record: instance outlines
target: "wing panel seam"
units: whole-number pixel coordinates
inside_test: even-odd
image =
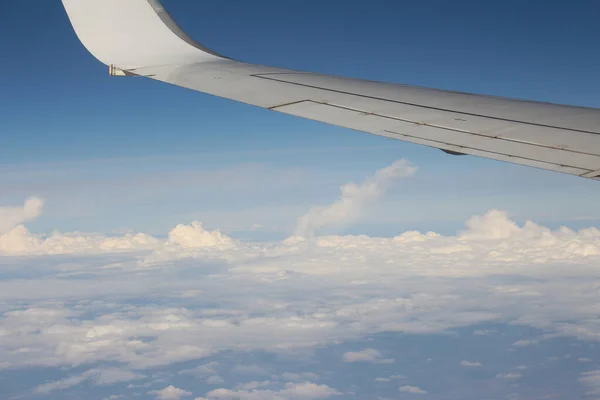
[[[514,159],[519,159],[531,161],[544,163],[549,165],[553,165],[559,167],[565,167],[577,169],[590,171],[579,175],[581,177],[587,177],[588,174],[593,174],[589,169],[575,166],[562,164],[558,164],[546,161],[529,158],[520,156],[516,156],[508,154],[486,150],[474,147],[470,147],[466,146],[458,145],[436,140],[424,138],[412,135],[404,134],[388,130],[384,130],[383,132],[399,136],[403,136],[433,143],[438,143],[445,146],[451,146],[457,148],[463,149],[467,149],[479,151],[485,153],[494,154]]]
[[[268,74],[252,74],[251,76],[258,78],[294,85],[300,86],[332,92],[349,95],[365,98],[406,105],[439,111],[457,113],[477,117],[485,118],[502,121],[522,124],[547,128],[568,130],[567,131],[584,133],[596,135],[600,135],[600,132],[589,131],[585,130],[575,129],[549,125],[516,120],[505,118],[495,117],[479,114],[453,110],[413,103],[366,95],[323,87],[278,79],[266,76]]]

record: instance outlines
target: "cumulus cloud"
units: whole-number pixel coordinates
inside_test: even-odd
[[[287,383],[283,389],[279,390],[250,390],[236,389],[232,390],[228,389],[217,389],[207,393],[205,398],[209,400],[263,400],[267,399],[278,400],[307,400],[326,399],[335,396],[342,395],[343,393],[326,385],[319,385],[308,382],[303,383]]]
[[[107,237],[100,235],[73,233],[63,234],[54,232],[51,236],[35,235],[31,234],[26,227],[20,225],[0,236],[0,255],[49,255],[72,254],[100,254],[132,251],[153,249],[161,242],[147,234],[127,234],[121,237]]]
[[[220,251],[228,249],[234,245],[235,241],[217,230],[211,231],[204,229],[199,222],[194,222],[190,225],[179,225],[170,231],[168,241],[162,241],[151,236],[141,233],[136,234],[128,233],[122,236],[109,237],[95,234],[71,233],[61,233],[55,232],[49,236],[31,234],[25,226],[19,225],[0,235],[0,255],[10,256],[33,255],[90,254],[101,254],[140,251],[154,251],[147,258],[151,261],[161,261],[185,257],[205,249]]]
[[[417,386],[413,386],[407,385],[405,386],[403,386],[399,387],[399,391],[405,393],[419,394],[422,395],[429,393]]]
[[[345,353],[343,357],[344,361],[348,363],[361,362],[368,362],[376,364],[390,364],[394,362],[394,359],[387,359],[382,356],[379,351],[369,348],[356,352],[349,352]]]
[[[155,390],[147,392],[147,394],[154,395],[157,400],[178,400],[184,397],[188,397],[192,395],[192,393],[179,388],[174,387],[172,384],[160,390]]]
[[[461,366],[468,367],[480,367],[483,365],[479,362],[465,361],[461,361],[460,364]]]
[[[379,170],[373,175],[360,184],[349,183],[342,186],[340,198],[329,206],[321,207],[315,207],[309,210],[308,213],[298,219],[295,231],[295,236],[300,237],[312,237],[317,230],[326,226],[347,224],[356,220],[362,213],[365,207],[382,197],[398,178],[412,176],[416,171],[416,167],[411,166],[407,160],[398,160],[389,166]]]
[[[169,232],[169,239],[166,244],[176,245],[186,248],[219,247],[226,248],[233,246],[233,240],[217,230],[213,231],[209,231],[204,228],[200,222],[195,221],[190,225],[179,225]]]
[[[42,215],[44,200],[38,197],[29,197],[24,203],[23,207],[0,207],[0,233],[4,233],[7,232],[16,226],[35,219]]]

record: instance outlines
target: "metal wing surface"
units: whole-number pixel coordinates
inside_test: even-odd
[[[141,76],[284,113],[370,133],[441,149],[452,154],[468,154],[600,180],[600,109],[544,103],[456,92],[303,72],[240,62],[218,54],[197,43],[181,30],[157,0],[62,0],[80,42],[99,60],[110,67],[111,74]]]

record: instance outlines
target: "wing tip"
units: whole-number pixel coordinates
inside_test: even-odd
[[[185,64],[213,60],[217,58],[226,58],[195,41],[180,28],[158,0],[61,0],[74,30],[80,41],[93,56],[106,65],[113,65],[122,70],[127,70],[142,67],[170,64]]]

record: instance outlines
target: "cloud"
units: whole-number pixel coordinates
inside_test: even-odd
[[[205,395],[207,400],[262,400],[266,399],[279,400],[307,400],[326,399],[335,396],[342,395],[343,393],[326,385],[319,385],[308,382],[303,383],[287,383],[283,389],[279,390],[244,390],[236,389],[232,390],[226,389],[217,389],[210,392]]]
[[[522,347],[532,346],[537,344],[540,342],[537,340],[527,340],[523,339],[517,341],[512,344],[513,346]]]
[[[204,377],[216,374],[216,366],[219,364],[216,362],[211,362],[211,363],[200,365],[194,368],[179,371],[178,374],[182,374],[193,375],[199,377]]]
[[[501,321],[536,327],[554,335],[598,341],[600,327],[589,304],[597,299],[598,257],[590,250],[600,245],[600,232],[592,228],[575,231],[561,229],[555,231],[527,222],[514,236],[501,239],[470,239],[463,235],[445,236],[434,233],[406,232],[389,239],[363,236],[328,236],[297,242],[249,243],[235,242],[234,246],[189,248],[153,237],[145,251],[141,245],[118,251],[103,244],[134,240],[135,236],[109,238],[79,234],[60,235],[72,239],[59,252],[68,256],[53,258],[38,250],[23,254],[37,257],[12,259],[3,270],[5,277],[28,269],[32,275],[28,279],[0,279],[0,304],[8,304],[0,312],[1,368],[19,368],[27,366],[74,366],[106,361],[118,362],[131,369],[142,369],[199,359],[229,349],[289,351],[380,332],[437,333],[472,324]],[[346,360],[380,362],[390,362],[373,349],[347,354]],[[238,365],[232,372],[264,376],[272,375],[262,367]],[[215,366],[209,365],[194,371],[204,379],[217,374]],[[224,268],[212,273],[216,259]],[[511,281],[497,281],[500,276],[511,276]],[[151,269],[146,268],[150,257],[155,257]],[[504,220],[492,219],[487,222],[504,224]],[[43,275],[35,276],[39,264]]]
[[[428,392],[416,386],[405,385],[407,386],[403,386],[399,387],[399,391],[405,393],[419,394],[423,395],[428,393]]]
[[[169,238],[166,245],[177,245],[183,248],[193,248],[214,247],[227,248],[233,245],[234,241],[217,230],[211,231],[204,229],[201,223],[196,221],[189,225],[179,225],[169,232]]]
[[[483,365],[479,362],[463,361],[461,361],[460,364],[461,366],[468,367],[480,367]]]
[[[600,370],[594,370],[592,371],[584,372],[579,379],[579,381],[588,387],[588,391],[586,391],[586,395],[591,396],[600,396]]]
[[[586,363],[592,362],[593,360],[589,358],[583,357],[579,357],[578,360],[579,362]]]
[[[238,391],[239,390],[252,390],[257,389],[262,387],[266,387],[272,385],[272,382],[267,380],[268,381],[253,381],[241,384],[237,386]]]
[[[38,197],[29,197],[24,203],[23,207],[0,207],[0,233],[4,233],[21,224],[35,219],[42,215],[44,200]]]
[[[370,362],[376,364],[389,364],[394,362],[394,359],[385,359],[377,350],[370,348],[355,352],[349,352],[345,353],[343,357],[344,361],[348,363],[361,362]]]
[[[340,199],[328,206],[311,208],[308,213],[298,219],[295,231],[295,237],[312,237],[316,231],[324,227],[335,225],[341,225],[353,222],[360,217],[365,207],[382,197],[398,178],[412,176],[416,171],[416,167],[411,166],[407,160],[398,160],[389,166],[379,170],[373,175],[360,184],[349,183],[342,186]]]
[[[123,366],[115,375],[90,371],[37,386],[43,392],[65,389],[87,382],[96,385],[110,384],[111,379],[138,379],[133,372],[190,361],[190,368],[179,373],[199,377],[198,381],[222,385],[222,368],[215,363],[203,364],[197,360],[223,353],[266,351],[270,353],[297,354],[316,346],[353,340],[381,332],[415,334],[446,332],[470,325],[498,322],[534,327],[551,335],[599,341],[600,326],[594,309],[589,307],[597,298],[600,254],[600,231],[592,227],[576,231],[565,228],[552,230],[529,221],[518,225],[505,212],[493,210],[467,220],[465,231],[455,235],[410,231],[392,237],[332,236],[277,242],[247,242],[234,240],[216,230],[210,231],[198,223],[176,226],[165,240],[140,233],[111,236],[77,233],[33,235],[20,224],[2,235],[0,298],[0,369],[22,369],[34,367],[87,368],[101,363]],[[317,378],[309,373],[285,374],[278,378],[262,367],[240,365],[229,372],[267,377],[234,388],[213,390],[212,396],[275,396],[301,399],[301,383],[315,382]],[[345,353],[344,362],[393,363],[374,349]],[[498,374],[498,379],[518,379],[515,373]],[[281,387],[281,382],[295,382],[299,385]]]
[[[520,373],[508,372],[510,373],[498,373],[496,376],[497,379],[502,379],[509,380],[518,379],[522,377],[522,374]]]
[[[235,241],[217,230],[211,231],[204,229],[199,222],[194,222],[190,225],[179,225],[170,231],[168,241],[162,241],[151,236],[141,233],[136,234],[128,233],[122,236],[108,237],[96,234],[68,233],[63,234],[56,232],[49,236],[31,234],[25,226],[19,225],[0,236],[0,255],[11,256],[35,255],[86,254],[101,254],[140,251],[154,251],[148,255],[148,261],[155,262],[186,257],[206,250],[211,251],[222,251],[234,247]]]
[[[509,219],[507,213],[496,210],[492,210],[482,216],[475,216],[469,219],[466,223],[467,229],[469,230],[463,233],[463,238],[467,238],[473,240],[482,239],[480,240],[491,239],[505,239],[519,235],[522,230],[517,224]]]
[[[154,395],[157,400],[178,400],[184,397],[192,396],[192,393],[179,388],[177,388],[171,385],[159,390],[155,390],[147,392],[147,394]]]
[[[80,384],[86,381],[91,381],[98,386],[109,386],[118,383],[142,379],[146,376],[130,371],[114,368],[99,368],[95,369],[91,369],[80,374],[69,377],[61,380],[50,382],[37,386],[33,391],[37,393],[46,394],[58,390],[63,390]]]

